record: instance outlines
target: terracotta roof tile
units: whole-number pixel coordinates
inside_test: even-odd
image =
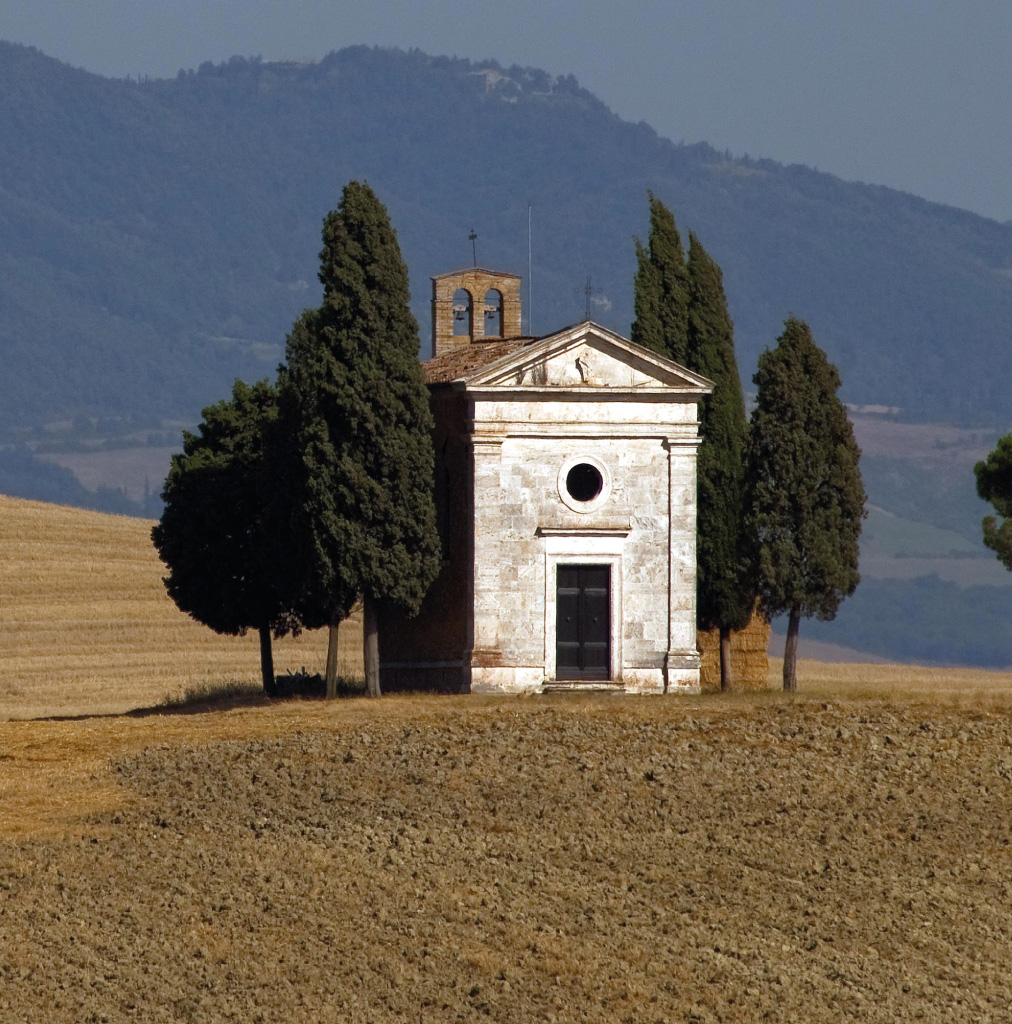
[[[514,338],[494,341],[475,341],[443,353],[421,364],[428,384],[446,383],[465,377],[486,365],[537,340],[533,338]]]

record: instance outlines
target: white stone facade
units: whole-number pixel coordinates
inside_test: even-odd
[[[639,693],[699,692],[699,660],[696,643],[695,579],[697,402],[711,388],[710,382],[594,324],[585,323],[547,338],[498,346],[490,363],[462,371],[430,372],[437,422],[437,504],[445,507],[447,561],[418,619],[396,624],[397,640],[383,649],[384,674],[411,687],[440,677],[445,687],[483,693],[539,691],[553,685],[606,687]],[[563,589],[560,569],[608,568],[594,587]],[[588,631],[567,645],[557,631],[575,629],[559,607],[563,601]],[[573,678],[585,670],[559,667],[560,656],[568,666],[585,657],[595,678]],[[572,486],[574,466],[589,482],[584,492]]]

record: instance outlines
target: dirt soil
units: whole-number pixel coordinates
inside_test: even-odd
[[[174,717],[124,745],[109,762],[87,762],[90,784],[119,796],[97,813],[81,798],[82,821],[50,836],[15,836],[0,823],[0,1022],[504,1022],[1012,1021],[1012,853],[1012,718],[1008,710],[869,701],[463,700],[370,703],[310,704],[298,721],[266,710],[228,712],[228,739]],[[7,723],[14,739],[35,728],[56,743],[53,723]]]

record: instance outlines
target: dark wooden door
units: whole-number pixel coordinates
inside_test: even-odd
[[[605,680],[610,678],[610,565],[559,565],[557,569],[557,627],[556,678],[562,680]]]

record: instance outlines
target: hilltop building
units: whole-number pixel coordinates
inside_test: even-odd
[[[384,689],[441,689],[456,692],[524,692],[555,688],[601,687],[640,693],[695,692],[701,687],[696,625],[696,451],[699,444],[697,402],[712,389],[710,381],[589,321],[540,338],[521,337],[520,278],[477,268],[433,277],[432,312],[434,356],[424,365],[435,418],[436,502],[445,562],[416,619],[388,615],[381,627],[381,678]]]

